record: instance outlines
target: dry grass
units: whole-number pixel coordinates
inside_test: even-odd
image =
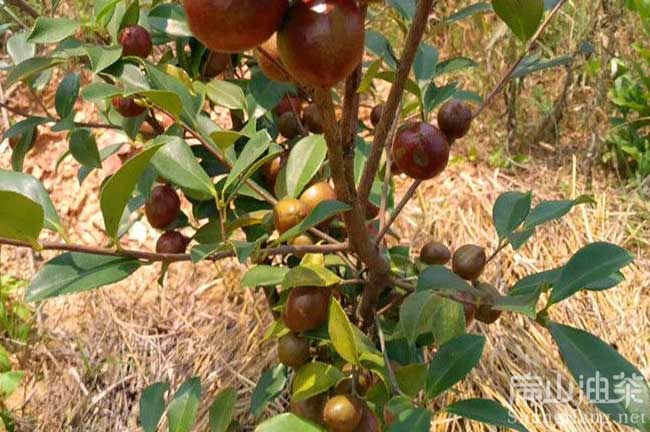
[[[239,391],[238,413],[243,424],[251,424],[247,403],[260,373],[275,361],[273,345],[259,342],[271,320],[263,295],[239,287],[243,267],[231,260],[214,265],[174,265],[164,289],[157,287],[157,267],[143,268],[130,280],[97,291],[49,301],[38,310],[38,337],[14,359],[19,367],[28,372],[24,387],[10,401],[20,418],[20,431],[136,431],[139,395],[144,387],[156,381],[169,381],[174,389],[191,375],[202,377],[203,395],[200,430],[205,430],[208,403],[220,389],[230,386]],[[494,170],[487,163],[490,152],[505,142],[503,107],[499,105],[485,115],[461,148],[455,149],[457,160],[441,178],[424,185],[397,225],[403,243],[412,244],[415,251],[430,236],[456,247],[470,241],[493,249],[496,240],[490,221],[492,203],[501,191],[533,189],[537,200],[593,193],[598,205],[576,209],[562,221],[539,230],[533,242],[518,252],[506,251],[490,267],[486,277],[503,290],[522,276],[563,264],[577,249],[591,241],[604,240],[625,246],[637,255],[636,264],[625,272],[627,280],[616,289],[602,293],[583,293],[551,310],[553,320],[589,330],[614,345],[646,375],[650,375],[650,255],[650,228],[647,223],[650,205],[616,184],[612,176],[598,169],[588,169],[586,152],[594,136],[601,134],[606,108],[593,105],[599,91],[587,77],[572,85],[560,140],[549,145],[524,148],[533,160],[517,171]],[[547,331],[520,317],[509,314],[492,327],[477,325],[471,330],[485,334],[489,340],[480,366],[441,403],[468,397],[489,397],[506,404],[529,430],[573,432],[627,430],[609,423],[589,424],[579,418],[597,412],[582,400],[572,405],[546,405],[541,411],[548,419],[542,424],[535,408],[520,400],[509,401],[510,376],[531,373],[553,381],[560,372],[565,388],[571,380]],[[94,174],[80,188],[75,177],[77,166],[68,159],[57,174],[53,170],[55,158],[64,145],[62,134],[42,136],[40,148],[29,158],[25,170],[44,180],[63,219],[69,222],[74,240],[97,245],[105,242],[97,200],[100,175]],[[457,54],[471,55],[489,69],[466,77],[468,87],[484,93],[507,63],[503,40],[496,38],[491,50],[482,50],[486,38],[472,26],[493,29],[490,19],[467,22],[435,38],[444,58]],[[5,247],[1,252],[0,271],[28,279],[52,254],[36,255],[28,251]],[[535,101],[534,89],[542,87],[551,99],[560,94],[565,72],[555,71],[528,79],[520,100]],[[541,122],[542,112],[531,103],[521,109],[519,128],[520,142]],[[438,415],[432,431],[482,431],[486,427]],[[152,247],[156,234],[143,224],[136,224],[126,240],[131,247]],[[565,13],[562,24],[569,23],[571,38],[555,54],[573,50],[584,24]],[[570,8],[588,10],[596,1],[568,3]],[[0,154],[0,167],[8,167],[8,153]],[[80,107],[86,119],[93,118],[89,107]],[[106,133],[99,142],[110,144],[112,137]],[[283,398],[273,405],[273,410],[283,409]],[[599,33],[595,45],[609,37]],[[630,39],[630,34],[617,34],[621,41]],[[402,192],[409,184],[399,181]]]

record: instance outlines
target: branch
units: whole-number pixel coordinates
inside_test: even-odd
[[[7,3],[16,7],[22,11],[24,13],[30,16],[35,19],[39,17],[39,13],[25,1],[23,0],[6,0],[6,4]]]
[[[110,256],[119,256],[137,259],[152,262],[180,262],[192,260],[190,254],[165,254],[143,251],[120,249],[120,250],[83,245],[52,242],[41,242],[42,250],[51,250],[87,253],[92,254]],[[287,245],[259,250],[259,254],[269,256],[294,254],[317,253],[321,253],[325,254],[329,253],[344,252],[349,250],[349,245],[346,243],[338,243],[340,244],[328,245],[293,246]],[[8,245],[18,247],[23,247],[33,249],[31,244],[24,242],[0,237],[0,245]],[[236,257],[235,251],[226,251],[214,254],[205,259],[212,261],[217,261],[222,259]],[[357,283],[354,279],[352,282]]]
[[[510,68],[484,100],[482,104],[473,115],[473,119],[479,116],[501,91],[505,85],[511,78],[514,73],[528,55],[532,53],[536,49],[538,40],[543,34],[553,18],[566,2],[566,0],[560,0],[551,11],[530,40],[525,51],[519,58]]]
[[[406,193],[402,198],[391,214],[389,219],[385,225],[381,229],[377,236],[375,241],[375,245],[378,246],[390,228],[406,205],[411,199],[422,182],[422,180],[415,180],[411,185]]]
[[[117,125],[97,123],[75,122],[74,125],[78,127],[96,128],[103,129],[121,129],[121,127]],[[32,116],[30,113],[23,111],[17,108],[11,106],[5,102],[0,101],[0,107],[1,107],[15,114],[19,115],[23,117],[28,118]],[[47,118],[49,121],[56,122],[61,120],[48,116]]]
[[[372,148],[364,169],[358,190],[359,200],[365,205],[369,196],[376,173],[378,169],[384,147],[389,135],[393,120],[398,114],[398,109],[406,83],[420,43],[424,34],[431,9],[436,0],[419,0],[414,18],[406,39],[405,45],[394,82],[391,88],[382,117],[376,128]]]

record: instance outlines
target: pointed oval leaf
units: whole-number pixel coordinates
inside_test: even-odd
[[[312,135],[303,138],[294,145],[287,160],[286,171],[286,192],[289,197],[298,197],[302,192],[305,187],[311,180],[321,167],[327,155],[327,146],[323,135]]]
[[[53,43],[58,42],[74,34],[80,27],[80,23],[74,20],[63,18],[58,18],[38,17],[28,38],[28,41],[34,43]]]
[[[26,301],[38,301],[66,294],[70,294],[85,291],[121,281],[136,271],[140,266],[139,261],[130,258],[79,253],[72,252],[63,254],[47,262],[30,283],[26,291]]]
[[[407,409],[400,412],[392,425],[387,430],[387,432],[429,432],[431,427],[431,412],[423,408],[417,408],[413,409]]]
[[[524,426],[514,419],[507,409],[495,401],[484,399],[470,399],[457,402],[447,407],[445,411],[473,420],[488,424],[524,432],[528,432]]]
[[[122,216],[140,176],[144,173],[154,155],[161,147],[161,145],[157,145],[145,150],[125,163],[111,178],[107,180],[101,191],[100,198],[100,204],[106,228],[107,234],[115,240],[117,240],[120,223]]]
[[[266,265],[258,265],[251,268],[245,273],[240,282],[241,287],[246,287],[253,288],[261,286],[273,286],[280,285],[289,271],[289,267],[281,267]]]
[[[500,195],[495,202],[493,209],[493,222],[500,239],[503,239],[507,237],[524,222],[530,211],[532,198],[531,192],[526,194],[519,192],[507,192]]]
[[[169,389],[169,384],[160,382],[151,385],[144,389],[141,396],[139,404],[140,408],[140,424],[145,432],[155,432],[165,410],[165,402],[164,395]]]
[[[424,271],[423,270],[418,278],[416,292],[430,290],[443,294],[448,294],[452,295],[462,291],[471,292],[471,288],[469,284],[449,269],[443,266],[436,265],[427,267]]]
[[[360,364],[358,353],[357,343],[352,325],[342,307],[336,299],[331,299],[329,311],[328,330],[331,341],[337,353],[350,364],[359,366]]]
[[[84,166],[90,168],[101,168],[101,158],[94,135],[92,133],[89,129],[77,129],[72,131],[69,137],[69,146],[70,152],[76,160]]]
[[[435,295],[433,291],[428,290],[426,291],[418,292],[411,294],[405,299],[400,307],[399,318],[399,323],[403,333],[409,343],[413,345],[420,334],[430,331],[433,317],[438,311],[440,304],[440,298]]]
[[[199,378],[194,377],[189,379],[183,383],[169,404],[167,415],[169,426],[169,432],[190,432],[194,425],[197,415],[200,402],[201,392],[201,384]]]
[[[298,402],[322,393],[326,391],[338,383],[344,376],[342,372],[332,365],[316,361],[311,363],[307,363],[298,370],[293,380],[292,387],[292,401]]]
[[[40,248],[38,241],[38,237],[43,227],[44,219],[44,215],[43,208],[37,203],[22,194],[11,191],[0,191],[0,227],[0,237],[16,240],[29,243],[36,249]]]
[[[260,131],[253,135],[249,140],[240,154],[232,168],[225,182],[223,189],[225,191],[238,179],[242,177],[245,173],[254,163],[258,159],[268,150],[271,141],[266,131]]]
[[[287,272],[282,282],[282,288],[287,289],[299,286],[306,286],[329,287],[339,284],[341,280],[337,275],[322,265],[315,265],[306,263],[293,268]]]
[[[485,343],[485,336],[466,334],[453,339],[442,346],[430,363],[426,380],[426,394],[429,399],[434,398],[460,381],[477,365],[481,357]]]
[[[427,365],[414,363],[409,365],[403,366],[394,372],[401,391],[408,396],[415,399],[420,391],[421,391],[426,381],[427,373]]]
[[[45,70],[65,62],[65,59],[53,57],[32,57],[15,66],[9,73],[6,78],[4,84],[7,88],[19,81],[33,76]]]
[[[286,366],[279,364],[263,373],[256,386],[250,401],[251,411],[256,418],[261,415],[271,401],[278,397],[282,392],[287,382],[288,370]]]
[[[303,419],[291,413],[285,413],[273,417],[260,424],[255,428],[255,432],[286,432],[290,431],[311,432],[325,432],[325,430],[319,426]]]
[[[22,173],[5,170],[0,170],[0,190],[5,191],[12,191],[24,195],[40,205],[43,209],[44,213],[44,227],[65,236],[65,231],[61,224],[59,217],[49,196],[43,185],[34,177],[30,175]]]
[[[530,213],[526,219],[524,225],[525,228],[535,227],[550,221],[560,219],[571,211],[576,205],[585,204],[590,204],[594,202],[593,198],[586,195],[584,195],[574,200],[566,200],[544,201],[538,204]]]
[[[209,418],[210,432],[226,432],[233,419],[235,406],[237,398],[236,390],[228,388],[219,393],[210,407],[209,412]]]
[[[544,11],[544,0],[493,0],[492,3],[493,8],[496,13],[519,39],[524,42],[528,41],[536,32],[542,20]]]
[[[550,323],[549,328],[554,339],[560,350],[562,357],[574,378],[578,381],[590,382],[597,381],[599,390],[592,388],[586,394],[589,401],[610,417],[614,421],[635,427],[642,431],[650,431],[650,386],[641,372],[608,344],[590,333],[574,328],[555,323]]]
[[[57,112],[61,118],[66,118],[72,111],[79,95],[80,85],[80,75],[76,73],[70,73],[62,80],[57,89],[55,96],[55,107]]]
[[[241,87],[231,82],[220,80],[212,80],[205,86],[206,92],[206,96],[215,104],[224,108],[234,110],[241,110],[246,111],[246,97]]]
[[[603,280],[631,263],[634,258],[628,251],[616,245],[603,242],[597,242],[584,247],[575,254],[563,268],[561,273],[553,289],[550,299],[550,303],[557,303],[571,296],[580,290],[593,283]]]

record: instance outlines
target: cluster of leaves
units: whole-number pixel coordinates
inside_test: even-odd
[[[603,157],[605,163],[609,163],[625,177],[636,177],[640,182],[650,175],[650,133],[648,132],[650,124],[650,80],[648,80],[648,71],[650,71],[650,48],[641,42],[637,42],[632,46],[636,54],[634,58],[613,60],[616,68],[616,75],[613,86],[610,90],[608,96],[616,111],[615,115],[610,118],[611,128],[607,138],[608,148]],[[628,1],[628,6],[638,14],[650,35],[650,12],[645,2],[639,1]]]
[[[403,245],[381,250],[390,264],[390,281],[397,282],[379,300],[379,308],[387,308],[370,329],[354,323],[355,308],[366,285],[366,271],[350,264],[353,253],[268,257],[267,250],[325,225],[330,236],[347,237],[337,218],[351,206],[335,200],[322,202],[292,228],[274,236],[273,205],[277,199],[298,198],[312,182],[329,180],[332,171],[323,134],[304,135],[285,141],[278,139],[278,117],[273,111],[288,94],[304,96],[302,87],[271,82],[259,69],[254,59],[244,53],[233,56],[232,78],[206,80],[201,71],[209,52],[190,33],[182,6],[155,1],[151,8],[138,2],[96,1],[92,18],[83,22],[62,18],[39,18],[29,34],[17,33],[8,41],[15,64],[5,81],[8,86],[21,82],[38,89],[49,85],[54,67],[66,71],[57,88],[53,115],[28,117],[12,126],[3,136],[17,140],[12,156],[13,171],[0,170],[0,237],[39,249],[42,228],[66,237],[66,232],[43,186],[33,177],[19,172],[39,127],[68,132],[69,147],[59,160],[72,156],[81,166],[77,177],[80,183],[126,143],[134,150],[130,158],[103,182],[99,198],[106,233],[115,247],[97,252],[68,252],[48,261],[26,289],[31,302],[88,290],[121,281],[152,261],[148,255],[121,250],[120,241],[151,197],[152,190],[159,181],[172,185],[186,197],[192,207],[165,228],[193,231],[190,257],[193,262],[230,256],[256,263],[241,280],[243,285],[268,291],[274,313],[281,312],[294,289],[308,287],[333,293],[322,324],[299,335],[318,351],[317,358],[290,371],[284,364],[272,368],[260,378],[250,403],[252,416],[259,420],[269,403],[287,389],[296,403],[333,392],[340,383],[366,371],[373,377],[362,403],[392,431],[428,431],[433,413],[425,408],[469,374],[481,358],[486,338],[467,332],[462,298],[476,298],[478,279],[468,282],[443,265],[429,266],[411,258],[415,253]],[[605,343],[591,334],[551,321],[549,308],[583,290],[605,290],[623,281],[621,270],[633,261],[629,252],[609,243],[594,243],[581,249],[559,268],[528,276],[509,288],[508,295],[492,295],[487,305],[494,310],[520,314],[549,329],[574,377],[598,374],[611,379],[622,373],[640,376],[640,372]],[[439,52],[430,44],[420,43],[400,116],[428,119],[435,108],[450,98],[481,102],[476,94],[461,89],[458,83],[438,85],[445,74],[477,65],[467,58],[438,61]],[[558,219],[589,198],[541,202],[533,207],[531,193],[509,192],[499,197],[492,212],[500,249],[522,247],[542,224]],[[141,400],[141,424],[146,431],[154,431],[165,413],[171,432],[190,431],[196,420],[202,390],[197,378],[186,381],[166,404],[167,383],[158,383],[146,389]],[[535,35],[547,9],[557,2],[494,0],[491,4],[479,3],[446,19],[451,23],[477,12],[495,11],[523,42]],[[359,93],[374,93],[376,80],[395,82],[399,62],[386,36],[369,28],[365,45],[373,57],[365,66]],[[455,402],[439,410],[497,426],[525,430],[502,406],[491,400],[473,399]],[[142,57],[124,56],[117,39],[122,29],[135,23],[147,27],[157,48],[156,63]],[[615,419],[648,432],[650,420],[636,415],[650,411],[650,388],[643,381],[641,402],[602,404],[598,407]],[[99,150],[93,126],[76,122],[74,106],[80,98],[97,106],[105,128],[114,129],[122,141]],[[223,431],[233,426],[234,393],[229,389],[218,396],[209,411],[212,431]],[[321,427],[291,412],[264,420],[256,429],[263,432],[294,430],[321,431]],[[376,174],[369,201],[395,211],[393,181],[385,183],[386,163]],[[354,150],[354,180],[358,185],[371,149],[366,139],[374,130],[360,124]],[[406,32],[415,14],[416,1],[390,0],[394,17]],[[125,117],[109,102],[116,97],[131,98],[146,109],[135,117]],[[229,131],[215,124],[209,115],[216,106],[244,124]],[[265,180],[261,169],[287,151],[289,157],[273,182]],[[285,322],[278,318],[266,334],[267,339],[282,338],[290,333]],[[519,77],[543,67],[530,59],[514,74]],[[170,120],[159,134],[158,115]],[[53,47],[47,54],[38,51],[41,45]],[[84,75],[93,77],[90,83],[82,85]]]

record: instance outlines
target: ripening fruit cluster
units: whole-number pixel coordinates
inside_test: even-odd
[[[479,281],[487,263],[487,257],[485,251],[482,247],[471,244],[461,246],[452,254],[448,247],[442,243],[434,241],[430,241],[421,248],[420,255],[420,261],[425,264],[445,266],[451,261],[452,271],[462,278],[472,282],[474,289],[473,293],[463,291],[459,292],[459,299],[464,303],[466,324],[468,324],[474,319],[490,325],[495,322],[501,317],[502,312],[493,308],[494,300],[500,296],[499,290],[492,285]]]
[[[180,254],[185,252],[190,240],[178,231],[169,228],[177,219],[181,212],[181,204],[180,199],[176,191],[170,185],[159,185],[153,188],[150,198],[145,204],[145,214],[151,226],[156,229],[165,230],[165,233],[159,237],[156,246],[156,252],[166,254]]]

